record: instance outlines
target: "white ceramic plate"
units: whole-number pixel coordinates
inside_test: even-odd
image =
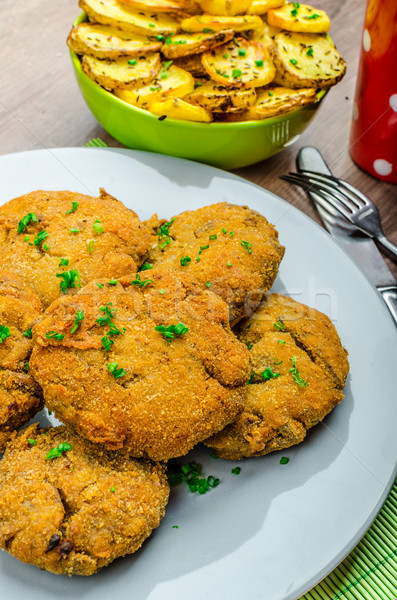
[[[221,600],[294,600],[320,580],[341,561],[359,540],[373,520],[394,480],[397,451],[396,420],[396,370],[397,342],[394,324],[376,291],[354,264],[320,227],[280,198],[235,176],[206,166],[160,155],[124,150],[83,148],[34,151],[0,157],[1,202],[36,189],[70,190],[97,195],[100,185],[145,218],[155,212],[164,217],[219,201],[246,204],[262,213],[275,224],[286,251],[274,289],[320,309],[331,316],[349,353],[351,368],[344,401],[299,446],[260,458],[240,461],[241,473],[237,476],[230,471],[238,463],[211,459],[209,450],[201,448],[189,455],[202,464],[206,475],[213,474],[221,479],[221,484],[206,495],[198,496],[181,487],[173,489],[165,518],[140,551],[116,562],[91,578],[55,576],[19,562],[4,552],[0,558],[0,596],[14,600],[110,600]],[[279,464],[282,454],[291,458],[287,465]]]

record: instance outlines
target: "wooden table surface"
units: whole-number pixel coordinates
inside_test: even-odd
[[[110,146],[116,147],[121,145],[105,132],[89,111],[78,89],[66,44],[66,39],[73,21],[80,12],[77,0],[30,0],[26,2],[11,0],[0,0],[0,27],[2,46],[0,57],[1,88],[0,97],[0,153],[4,154],[42,148],[69,147],[80,147],[93,137],[100,137]],[[362,28],[367,0],[315,0],[314,7],[326,9],[331,19],[331,35],[349,66],[344,80],[330,91],[314,120],[297,142],[277,155],[261,163],[236,171],[239,175],[264,187],[285,199],[319,222],[319,218],[303,192],[279,179],[280,175],[294,169],[296,153],[302,145],[313,145],[320,149],[335,175],[347,180],[367,194],[379,207],[385,232],[393,242],[397,244],[397,186],[377,180],[359,169],[352,161],[348,151],[350,126]],[[397,264],[381,248],[382,254],[397,278]]]

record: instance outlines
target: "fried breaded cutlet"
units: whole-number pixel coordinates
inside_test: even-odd
[[[111,449],[124,449],[133,455],[162,460],[184,455],[195,445],[233,421],[241,409],[243,388],[250,375],[249,352],[244,344],[238,341],[229,326],[227,305],[220,297],[200,287],[189,274],[156,270],[142,272],[110,284],[106,281],[89,284],[79,295],[62,297],[52,304],[34,330],[34,348],[30,362],[32,374],[43,388],[46,405],[62,422],[73,425],[80,434]]]
[[[65,427],[41,429],[36,423],[23,430],[8,444],[4,457],[0,464],[0,546],[17,559],[57,574],[78,575],[91,575],[117,558],[135,552],[158,525],[164,513],[169,494],[169,488],[163,466],[147,461],[140,461],[104,449],[83,439]]]
[[[214,448],[218,456],[228,459],[239,459],[244,457],[259,456],[300,443],[305,438],[307,430],[320,422],[344,397],[343,391],[349,368],[347,352],[343,347],[336,330],[330,319],[320,312],[281,295],[270,294],[251,318],[240,322],[237,336],[250,347],[252,371],[245,395],[244,409],[235,422],[205,441],[206,445]]]
[[[39,386],[30,376],[28,362],[32,348],[31,329],[42,313],[42,306],[39,299],[21,278],[5,270],[0,270],[0,453],[4,450],[5,446],[13,431],[28,422],[43,406],[42,394]]]
[[[230,320],[232,325],[255,310],[263,296],[270,288],[275,280],[280,262],[284,254],[284,247],[279,243],[277,230],[262,215],[246,207],[223,202],[179,214],[166,223],[157,219],[156,215],[146,223],[153,233],[153,242],[148,262],[155,266],[190,273],[203,288],[208,287],[223,298],[229,306]]]
[[[134,211],[128,209],[120,202],[102,190],[98,198],[66,191],[55,192],[38,190],[14,199],[0,207],[0,267],[9,269],[22,277],[39,297],[45,308],[62,293],[72,293],[94,279],[102,277],[117,277],[135,272],[142,262],[149,249],[150,235]]]

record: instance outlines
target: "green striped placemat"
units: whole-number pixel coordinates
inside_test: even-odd
[[[300,600],[397,600],[397,480],[388,497],[376,519],[364,537],[342,563],[329,575],[315,587],[300,598]],[[84,145],[90,147],[104,147],[108,146],[99,138],[95,138]]]
[[[329,575],[315,587],[299,599],[302,600],[397,600],[397,480],[377,517],[366,534],[344,561]]]

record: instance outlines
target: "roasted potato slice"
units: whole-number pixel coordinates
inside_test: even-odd
[[[122,4],[116,0],[79,0],[79,5],[86,13],[91,21],[113,26],[122,30],[136,33],[143,35],[155,36],[159,34],[168,35],[175,35],[179,29],[179,22],[167,14],[152,14],[130,8]]]
[[[316,90],[312,88],[294,89],[282,87],[276,87],[272,88],[257,90],[257,101],[243,113],[244,120],[257,120],[284,114],[290,111],[308,104],[314,103],[317,99]]]
[[[251,14],[260,15],[267,13],[269,9],[279,8],[285,4],[285,0],[253,0],[250,7],[247,11],[247,14]]]
[[[195,54],[199,54],[216,47],[231,40],[234,36],[234,30],[230,29],[226,30],[223,30],[212,33],[205,33],[181,34],[174,36],[169,36],[166,40],[162,48],[162,52],[165,57],[172,59]]]
[[[202,61],[204,67],[210,77],[215,81],[227,86],[246,87],[260,87],[266,85],[274,79],[276,72],[275,67],[269,53],[260,42],[248,41],[243,38],[238,38],[212,51],[203,54]]]
[[[88,22],[83,22],[71,30],[67,42],[71,50],[78,54],[88,54],[101,59],[106,58],[114,59],[123,56],[137,56],[155,52],[161,48],[161,42],[150,40],[149,38],[130,33],[123,32],[113,27],[97,24],[92,24]]]
[[[264,20],[263,25],[261,29],[258,29],[251,32],[248,39],[262,43],[265,48],[269,50],[272,50],[274,36],[278,33],[282,31],[280,30],[282,29],[269,26]]]
[[[261,28],[262,24],[262,21],[260,17],[256,15],[230,16],[196,15],[182,20],[180,24],[182,30],[190,33],[199,32],[203,32],[208,29],[214,31],[212,32],[228,29],[233,29],[235,32],[244,31]]]
[[[241,14],[246,13],[249,8],[251,4],[252,0],[198,0],[198,2],[204,12],[213,15],[232,16]]]
[[[201,107],[190,104],[185,101],[178,98],[168,98],[166,101],[152,103],[149,109],[152,113],[164,118],[167,117],[191,121],[206,122],[212,122],[212,116],[210,112]]]
[[[197,86],[195,90],[184,99],[194,105],[200,106],[213,112],[223,112],[240,111],[246,109],[255,103],[256,99],[255,88],[237,89],[223,86],[213,81],[209,81]]]
[[[162,13],[160,12],[171,13],[175,13],[181,11],[181,4],[172,0],[119,0],[121,4],[125,4],[127,7],[131,7],[137,10],[156,13]]]
[[[324,33],[328,31],[330,27],[330,21],[328,15],[323,11],[304,4],[294,3],[288,3],[280,8],[269,10],[267,14],[267,20],[269,25],[277,27],[291,32]]]
[[[183,97],[194,91],[194,78],[190,73],[173,65],[167,69],[163,69],[155,80],[149,85],[131,90],[115,89],[114,94],[126,102],[144,109],[148,109],[151,104],[162,101],[168,97]],[[162,73],[166,73],[167,77],[162,77]]]
[[[82,60],[82,69],[87,76],[106,89],[111,90],[115,88],[130,89],[148,84],[156,78],[160,71],[161,67],[161,61],[160,54],[156,53],[149,56],[130,59],[123,57],[113,61],[109,59],[98,59],[84,54]]]
[[[345,61],[329,39],[323,35],[285,32],[281,32],[275,36],[273,58],[277,71],[274,82],[285,87],[298,88],[321,88],[326,89],[334,85],[341,80],[345,73],[346,67]]]
[[[208,75],[202,63],[202,54],[194,54],[175,59],[174,64],[179,67],[189,72],[196,78],[208,78]]]

